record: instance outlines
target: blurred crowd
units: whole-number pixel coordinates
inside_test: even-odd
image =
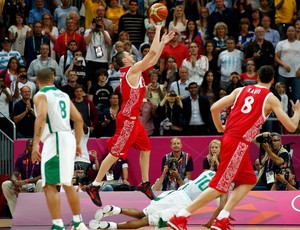
[[[109,137],[115,133],[115,120],[122,103],[122,96],[119,89],[121,75],[120,68],[114,55],[123,50],[129,52],[137,62],[143,58],[149,50],[155,34],[155,29],[151,24],[148,16],[150,5],[159,2],[165,5],[169,12],[166,20],[160,22],[163,26],[161,34],[172,29],[176,35],[165,47],[157,64],[142,73],[146,84],[146,93],[140,114],[140,118],[147,130],[149,136],[218,135],[211,118],[210,106],[219,99],[231,93],[235,88],[256,83],[256,71],[263,65],[271,65],[276,71],[273,93],[281,100],[285,112],[291,113],[288,101],[300,99],[300,22],[299,1],[293,0],[286,1],[258,0],[143,0],[84,0],[80,1],[70,0],[0,0],[0,34],[2,50],[0,54],[0,127],[7,135],[12,136],[12,127],[6,118],[10,118],[16,125],[18,138],[31,138],[33,134],[33,126],[35,117],[32,99],[37,90],[35,79],[37,73],[41,68],[48,67],[52,69],[55,76],[55,86],[68,94],[81,114],[85,123],[90,129],[91,137]],[[272,115],[263,127],[263,131],[275,131],[282,134],[287,133],[276,121],[276,116]],[[230,112],[229,107],[220,114],[224,125]]]

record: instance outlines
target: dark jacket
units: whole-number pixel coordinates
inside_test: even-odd
[[[202,118],[204,122],[207,127],[208,131],[212,130],[211,129],[211,119],[210,104],[209,100],[205,97],[203,96],[199,96],[198,98],[200,113]],[[184,122],[185,120],[184,126],[188,126],[190,121],[192,112],[191,103],[191,97],[186,97],[188,98],[183,99],[183,108]]]
[[[88,98],[83,98],[84,100],[84,102],[87,108],[89,117],[90,119],[91,125],[91,127],[92,125],[95,129],[98,124],[99,118],[99,113],[97,109],[91,100],[87,99]],[[75,100],[75,99],[76,98],[72,99],[73,104]]]

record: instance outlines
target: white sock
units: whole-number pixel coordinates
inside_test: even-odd
[[[223,211],[222,209],[217,218],[217,219],[222,220],[220,219],[227,218],[228,218],[230,214],[229,212],[223,209]]]
[[[62,219],[53,219],[52,222],[53,224],[61,227],[65,227],[64,226]]]
[[[191,216],[191,213],[186,210],[187,209],[183,209],[179,211],[176,215],[177,217],[182,216],[187,217]]]
[[[73,215],[73,221],[78,223],[81,222],[82,222],[82,218],[81,214],[77,215]]]
[[[92,182],[92,185],[95,186],[100,186],[101,184],[101,182],[97,182],[96,180]]]

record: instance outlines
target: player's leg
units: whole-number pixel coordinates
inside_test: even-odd
[[[60,205],[60,194],[57,189],[56,186],[57,185],[52,185],[46,184],[44,187],[44,191],[48,208],[49,211],[51,216],[53,225],[52,226],[53,229],[64,229],[63,224],[63,222],[61,218]]]
[[[113,154],[108,154],[105,158],[101,163],[100,167],[98,171],[97,176],[94,181],[100,183],[104,177],[111,167],[119,158],[115,156],[111,155]],[[93,182],[94,186],[96,183]]]
[[[149,172],[150,156],[150,150],[146,151],[140,151],[140,160],[139,158],[140,163],[140,167],[141,171],[142,179],[143,182],[148,182],[149,180]]]
[[[142,183],[138,184],[137,190],[143,192],[149,199],[153,200],[155,197],[151,188],[149,180],[149,174],[150,156],[151,150],[150,152],[151,147],[149,139],[146,131],[144,127],[139,120],[138,122],[137,120],[136,128],[134,132],[133,132],[136,136],[136,141],[135,139],[134,147],[139,150],[140,150],[140,167],[142,179]]]
[[[117,228],[120,229],[135,229],[140,228],[145,226],[149,226],[149,222],[147,217],[145,216],[140,219],[134,220],[133,220],[122,223],[117,224]]]
[[[242,199],[244,197],[250,192],[254,185],[244,184],[243,185],[239,185],[238,187],[234,189],[229,197],[227,202],[226,203],[224,207],[224,210],[231,212],[233,209]]]
[[[80,210],[80,205],[78,193],[72,185],[70,186],[63,185],[63,187],[66,193],[69,205],[72,211],[73,217],[73,223],[72,230],[87,230],[87,228],[83,222]]]
[[[136,218],[140,219],[144,217],[145,217],[145,215],[143,211],[133,208],[122,208],[121,210],[121,214],[122,214]]]
[[[63,187],[66,193],[69,205],[72,211],[73,215],[80,215],[80,206],[78,194],[73,186],[67,186],[63,185]]]

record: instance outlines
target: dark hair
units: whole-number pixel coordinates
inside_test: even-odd
[[[189,29],[188,28],[188,24],[191,22],[193,22],[195,26],[193,33],[193,35],[191,41],[193,41],[198,34],[198,28],[197,23],[193,20],[188,20],[187,24],[186,25],[186,29],[185,33],[187,38],[189,37],[190,33]]]
[[[74,92],[75,90],[81,88],[84,92],[84,86],[80,84],[76,84],[74,87]]]
[[[190,84],[189,82],[188,88],[190,88],[190,86],[195,85],[199,86],[198,85],[196,82],[191,82]]]
[[[271,82],[274,77],[275,71],[274,73],[274,69],[270,66],[266,65],[262,66],[261,66],[258,71],[258,75],[260,80],[260,82],[264,83],[268,83]]]
[[[67,47],[68,46],[72,43],[76,43],[76,45],[78,45],[76,40],[73,39],[71,40],[67,43]]]
[[[108,77],[108,73],[106,69],[102,68],[98,69],[95,73],[95,78],[96,76],[97,80],[100,75],[104,75],[104,76]]]
[[[134,2],[138,4],[139,4],[138,1],[139,0],[130,0],[129,3],[130,5],[133,1]]]
[[[17,12],[15,16],[17,17],[18,16],[22,18],[23,20],[22,25],[26,25],[27,23],[26,22],[26,18],[24,14],[20,12]],[[16,22],[16,24],[17,24],[17,23]]]
[[[26,66],[22,65],[19,65],[18,69],[17,70],[18,74],[20,71],[20,69],[25,69],[27,72],[27,70]]]
[[[110,94],[109,98],[111,99],[113,95],[114,96],[118,96],[119,100],[120,99],[120,95],[118,93],[114,92]]]
[[[125,59],[125,52],[123,51],[118,52],[116,55],[115,54],[117,64],[121,67],[125,66],[124,65],[123,61],[122,60],[124,57]]]
[[[216,50],[216,45],[215,44],[212,40],[209,40],[205,41],[203,52],[204,56],[205,55],[207,54],[206,47],[207,49],[207,44],[212,44],[213,45],[213,49],[212,54],[215,54],[216,53],[215,48]]]
[[[235,44],[236,42],[236,41],[234,37],[230,36],[226,39],[226,44],[228,40],[234,41]]]
[[[12,60],[15,60],[17,63],[17,69],[18,69],[20,64],[19,63],[18,58],[15,56],[14,56],[10,58],[7,65],[7,69],[9,69],[11,64]]]
[[[145,51],[144,50],[144,49],[149,48],[150,48],[150,45],[149,44],[145,44],[141,46],[141,52]]]

